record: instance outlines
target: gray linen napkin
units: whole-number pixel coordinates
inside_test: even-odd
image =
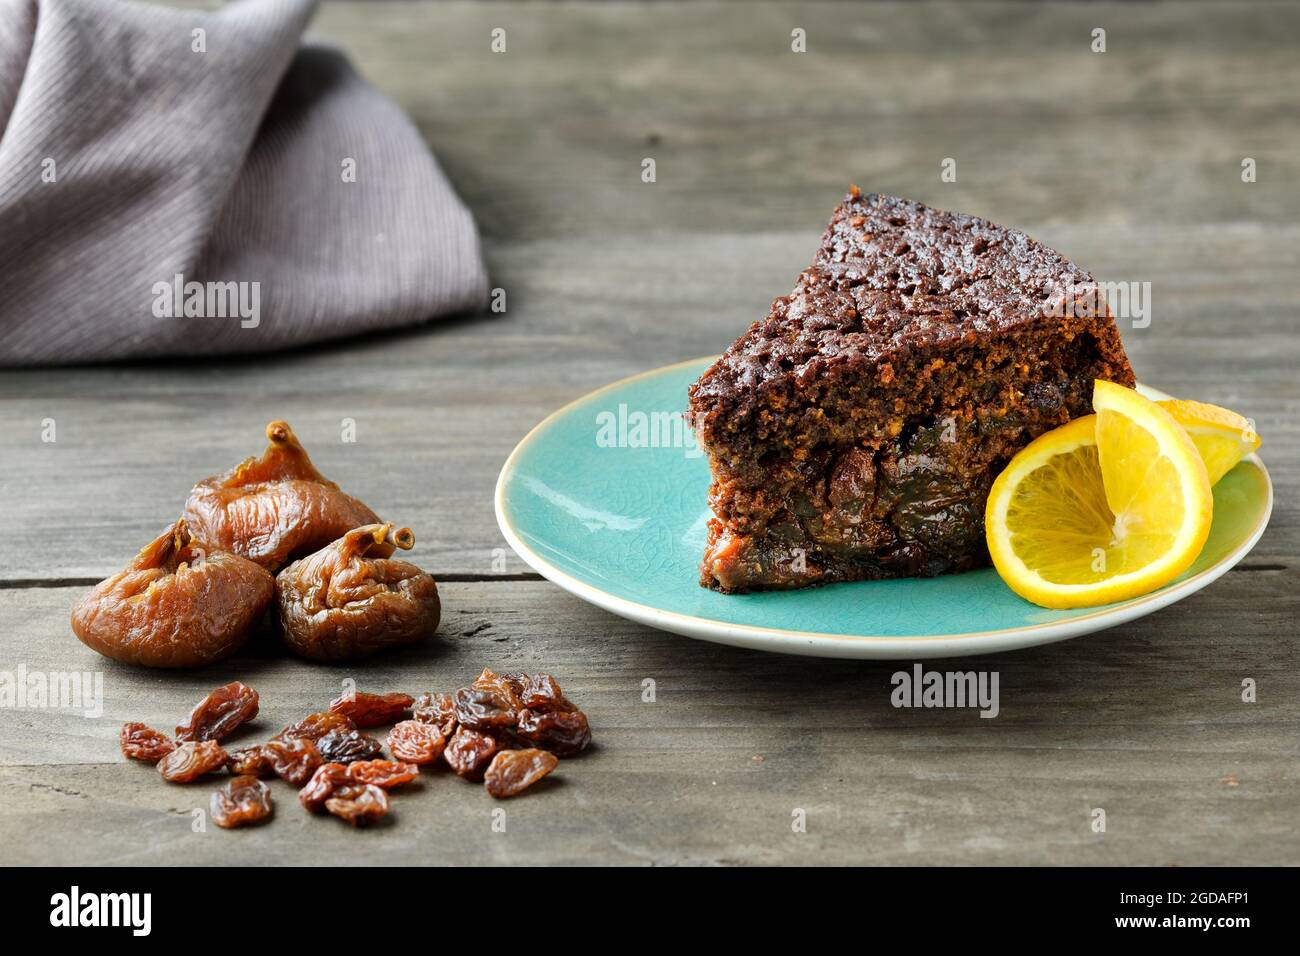
[[[214,11],[183,11],[114,0],[0,0],[0,364],[22,365],[259,351],[396,326],[482,307],[488,292],[476,226],[412,124],[393,103],[364,83],[335,50],[299,45],[317,0],[241,0]]]

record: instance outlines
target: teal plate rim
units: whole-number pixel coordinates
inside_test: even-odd
[[[533,443],[575,411],[608,394],[647,378],[667,375],[690,366],[707,367],[717,356],[682,361],[631,375],[584,394],[545,417],[522,438],[504,462],[495,488],[495,512],[500,530],[518,556],[543,577],[585,601],[617,615],[661,630],[716,643],[794,655],[865,659],[917,659],[987,654],[1056,642],[1122,624],[1155,612],[1211,584],[1248,554],[1264,532],[1273,509],[1273,487],[1267,468],[1255,453],[1242,460],[1257,469],[1265,499],[1256,522],[1234,547],[1212,564],[1145,596],[1080,613],[1063,620],[990,630],[972,630],[955,633],[898,635],[838,633],[763,626],[686,613],[625,598],[556,566],[524,540],[508,500],[520,460]],[[1156,400],[1169,397],[1158,390],[1139,384],[1139,390]],[[681,573],[695,585],[697,565],[684,566]],[[871,587],[876,581],[830,586],[834,588]],[[955,578],[927,579],[939,583]]]

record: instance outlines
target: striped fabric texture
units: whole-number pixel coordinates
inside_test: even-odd
[[[409,324],[484,307],[489,287],[475,223],[407,116],[357,75],[338,51],[300,43],[316,0],[242,0],[212,11],[183,11],[116,0],[0,0],[0,364],[11,366],[264,351]]]

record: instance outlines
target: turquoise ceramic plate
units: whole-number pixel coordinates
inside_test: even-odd
[[[599,389],[553,414],[526,436],[507,460],[496,487],[496,513],[504,535],[523,560],[548,579],[581,598],[620,616],[691,637],[749,648],[815,656],[854,658],[921,658],[988,653],[1054,642],[1124,623],[1164,607],[1210,584],[1245,556],[1261,535],[1272,508],[1269,473],[1255,455],[1242,462],[1216,485],[1213,529],[1201,556],[1183,576],[1155,593],[1102,608],[1055,612],[1027,603],[1008,589],[992,569],[936,578],[841,584],[799,591],[727,596],[700,588],[697,570],[705,539],[709,466],[680,419],[688,386],[713,360],[707,358],[658,369]]]

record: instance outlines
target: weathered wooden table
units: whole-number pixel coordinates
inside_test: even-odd
[[[1300,718],[1297,308],[1300,130],[1295,123],[1300,9],[1235,3],[1200,5],[792,5],[355,3],[327,4],[314,33],[347,49],[365,73],[413,115],[481,223],[495,284],[507,289],[509,312],[261,359],[0,373],[4,538],[0,553],[0,671],[103,673],[103,716],[37,707],[0,709],[0,861],[8,863],[1013,863],[1092,864],[1300,863]],[[984,721],[968,710],[894,710],[888,702],[893,665],[800,659],[720,648],[635,626],[579,602],[502,553],[490,499],[498,469],[515,442],[544,414],[592,388],[642,369],[718,351],[784,291],[809,257],[827,214],[850,181],[1023,227],[1107,280],[1151,282],[1152,323],[1124,334],[1139,377],[1166,390],[1228,405],[1256,418],[1278,494],[1271,527],[1248,560],[1206,591],[1138,623],[1070,642],[979,661],[1001,673],[1001,716]],[[70,635],[67,611],[87,585],[116,570],[178,510],[192,482],[259,450],[266,420],[291,420],[327,475],[419,533],[415,558],[441,579],[446,611],[441,641],[343,670],[263,653],[195,673],[142,672],[101,660]],[[440,689],[465,682],[483,664],[552,670],[590,713],[599,745],[534,794],[509,804],[506,833],[492,832],[492,803],[479,788],[437,775],[397,803],[394,824],[366,834],[300,813],[281,784],[279,818],[260,830],[191,832],[212,787],[163,787],[149,768],[121,760],[115,734],[127,718],[169,728],[208,687],[239,677],[262,691],[265,731],[328,702],[345,676],[375,688]],[[358,443],[339,443],[341,419],[356,419]],[[488,49],[494,27],[508,31],[504,55]],[[943,159],[957,159],[957,182],[940,181]],[[1107,53],[1091,52],[1093,28],[1106,29]],[[806,30],[807,53],[791,52],[793,29]],[[1243,158],[1257,160],[1257,182],[1242,182]],[[657,182],[641,182],[645,157],[656,159]],[[1258,684],[1258,702],[1241,701],[1244,678]],[[656,680],[656,703],[642,703],[643,679]],[[41,441],[44,419],[56,421],[57,442]],[[1107,813],[1106,832],[1092,830],[1094,808]],[[806,833],[792,831],[794,810],[806,811]]]

